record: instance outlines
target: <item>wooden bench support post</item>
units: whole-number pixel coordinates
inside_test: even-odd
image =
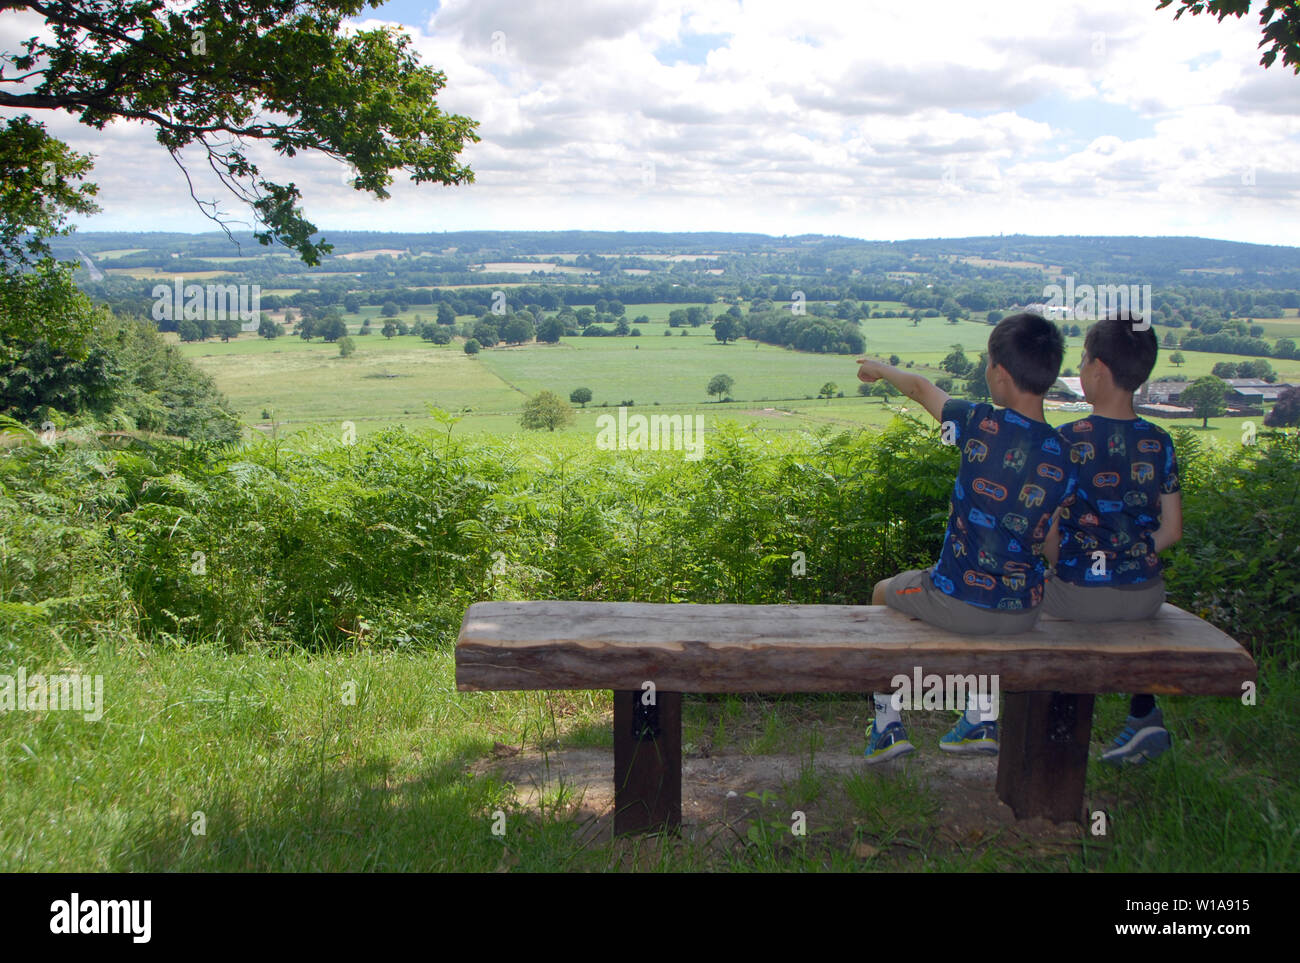
[[[643,705],[643,692],[639,690],[614,690],[614,725],[615,807],[614,829],[615,835],[679,828],[681,819],[681,693],[659,691],[655,693],[655,705]]]
[[[1039,817],[1056,822],[1084,821],[1083,802],[1094,699],[1094,695],[1036,691],[1003,694],[997,789],[998,797],[1011,807],[1018,819]]]

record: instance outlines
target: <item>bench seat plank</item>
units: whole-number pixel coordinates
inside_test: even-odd
[[[457,686],[460,691],[562,689],[638,690],[649,680],[661,691],[693,693],[752,692],[863,692],[892,690],[892,679],[919,666],[925,674],[997,674],[1001,691],[1138,692],[1173,694],[1241,695],[1243,682],[1256,680],[1255,662],[1240,644],[1207,622],[1166,602],[1155,618],[1140,622],[1076,623],[1044,616],[1032,631],[1008,637],[964,636],[942,631],[885,606],[693,604],[617,602],[525,601],[474,603],[466,612],[456,648]]]

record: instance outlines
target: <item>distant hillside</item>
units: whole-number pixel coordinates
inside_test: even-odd
[[[1212,275],[1228,271],[1266,275],[1300,270],[1300,248],[1277,245],[1263,245],[1190,237],[1102,237],[1009,235],[1005,236],[901,241],[897,245],[912,254],[937,256],[945,254],[1005,261],[1033,261],[1062,266],[1064,273],[1081,273],[1085,270],[1148,277],[1153,281],[1175,282],[1192,280],[1205,284]]]
[[[721,232],[672,233],[572,231],[483,231],[436,233],[342,232],[325,232],[336,258],[365,252],[428,255],[468,268],[470,264],[562,255],[635,258],[641,255],[716,255],[717,265],[746,278],[765,274],[854,275],[913,273],[944,282],[975,280],[1025,283],[1060,274],[1086,277],[1098,282],[1150,283],[1157,286],[1287,290],[1300,288],[1300,248],[1187,237],[1105,237],[1016,235],[884,242],[815,234],[787,237]],[[152,265],[168,270],[173,262],[199,258],[228,258],[243,254],[251,264],[277,253],[286,269],[287,248],[260,246],[250,234],[207,234],[87,232],[51,240],[58,256],[73,260],[80,251],[94,258],[108,251],[118,267]]]
[[[571,231],[548,232],[524,231],[485,231],[434,233],[343,232],[324,232],[321,236],[334,245],[334,255],[382,248],[440,253],[453,248],[464,254],[487,256],[522,256],[573,253],[605,254],[753,252],[782,249],[790,250],[829,242],[832,247],[865,246],[876,243],[847,238],[806,235],[789,238],[774,238],[766,235],[713,232],[679,233]],[[52,240],[52,245],[61,256],[69,256],[78,249],[92,255],[98,251],[140,247],[153,250],[164,246],[185,256],[233,256],[242,252],[253,256],[273,251],[287,252],[287,247],[262,247],[250,233],[233,233],[235,243],[221,231],[201,234],[105,232],[86,232]]]

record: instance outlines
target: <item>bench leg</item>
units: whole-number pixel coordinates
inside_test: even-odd
[[[1094,699],[1094,695],[1039,691],[1035,692],[1004,693],[996,794],[1011,807],[1018,819],[1040,817],[1056,822],[1084,821],[1083,800]]]
[[[642,705],[643,691],[614,690],[615,805],[614,831],[616,835],[679,828],[681,819],[681,694],[660,691],[655,694],[655,706]]]

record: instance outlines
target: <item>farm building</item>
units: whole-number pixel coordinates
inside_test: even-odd
[[[1275,402],[1281,391],[1293,386],[1286,383],[1270,383],[1257,379],[1225,379],[1231,388],[1229,393],[1230,405],[1235,401],[1258,406],[1265,402]]]
[[[1056,400],[1069,401],[1080,401],[1085,400],[1080,378],[1076,376],[1070,377],[1058,377],[1053,389],[1048,393],[1047,398]]]

